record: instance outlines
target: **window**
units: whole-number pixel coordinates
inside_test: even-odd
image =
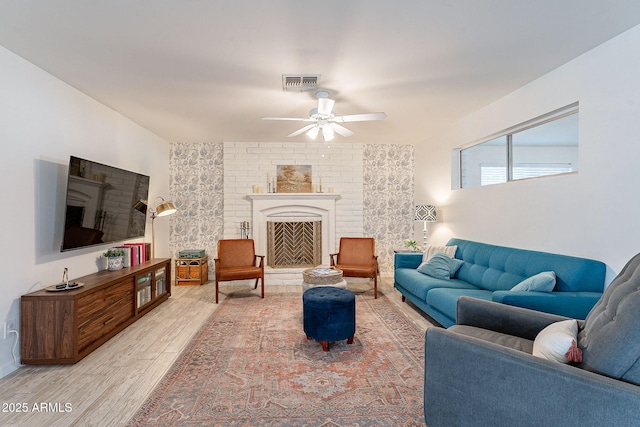
[[[505,182],[574,172],[578,171],[578,104],[576,103],[504,131],[489,139],[466,148],[459,150],[459,187],[464,188],[496,184]]]
[[[507,148],[507,138],[503,136],[468,148],[461,151],[460,155],[461,169],[461,184],[462,188],[505,182],[507,181],[507,156],[505,155]]]

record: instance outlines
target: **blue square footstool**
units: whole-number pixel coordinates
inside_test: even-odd
[[[347,339],[347,344],[352,344],[355,332],[355,297],[354,293],[346,289],[328,286],[310,288],[303,293],[303,319],[304,331],[308,339],[314,339],[320,342],[324,351],[329,351],[329,343]]]

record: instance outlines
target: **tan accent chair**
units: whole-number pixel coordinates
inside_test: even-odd
[[[219,281],[229,281],[251,279],[256,279],[254,289],[257,289],[258,281],[261,280],[261,297],[264,298],[264,256],[255,254],[254,240],[250,239],[227,239],[218,241],[218,257],[214,259],[215,267],[215,281],[216,303],[218,303],[219,287]]]
[[[340,239],[339,252],[335,254],[330,254],[330,258],[331,266],[343,271],[343,277],[359,277],[374,279],[374,298],[377,298],[377,276],[378,270],[377,255],[375,255],[375,243],[373,238],[350,238],[344,237]]]

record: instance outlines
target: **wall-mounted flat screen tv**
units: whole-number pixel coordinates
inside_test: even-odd
[[[112,243],[145,236],[146,215],[133,207],[136,202],[148,199],[149,183],[149,176],[92,161],[70,156],[65,206],[64,229],[61,251],[64,251],[102,244]]]

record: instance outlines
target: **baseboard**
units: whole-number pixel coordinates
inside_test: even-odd
[[[19,367],[15,366],[14,362],[13,361],[9,361],[0,366],[0,378],[2,378],[17,370]]]
[[[302,271],[306,268],[290,268],[274,269],[266,266],[265,271],[265,286],[284,285],[302,285],[303,280]],[[353,278],[349,277],[344,279],[349,283],[367,283],[372,279],[362,278]],[[232,282],[235,285],[249,285],[253,286],[256,280],[252,279],[250,280],[240,280]],[[393,278],[393,272],[381,272],[379,278]],[[215,276],[209,276],[209,281],[215,281]]]

